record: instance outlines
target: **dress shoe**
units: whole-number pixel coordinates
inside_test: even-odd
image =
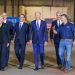
[[[40,69],[36,68],[35,67],[34,71],[38,71]]]
[[[65,68],[64,72],[67,73],[71,72],[69,71],[71,70],[66,70]]]
[[[1,67],[0,69],[1,71]]]
[[[41,66],[41,69],[44,69],[44,66]]]
[[[60,69],[60,70],[64,71],[65,70],[65,66],[63,64]]]
[[[57,68],[60,69],[62,68],[62,65],[58,65]]]
[[[23,67],[21,66],[19,66],[18,69],[23,69]]]
[[[5,71],[5,68],[1,68],[1,71]]]

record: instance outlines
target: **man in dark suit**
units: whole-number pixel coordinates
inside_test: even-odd
[[[14,30],[13,23],[7,20],[7,13],[4,12],[2,15],[3,15],[4,23],[5,23],[9,26],[8,27],[10,34],[10,40],[9,45],[11,41],[13,37],[13,32]],[[6,51],[7,49],[6,54],[6,66],[8,66],[9,57],[10,49],[10,44],[7,48]]]
[[[54,40],[54,44],[56,53],[56,56],[58,68],[62,67],[61,66],[61,62],[59,56],[59,47],[60,39],[60,35],[58,34],[53,34],[53,32],[52,27],[55,26],[56,31],[62,23],[61,20],[61,12],[57,12],[56,14],[57,20],[55,20],[52,22],[52,26],[50,32],[50,37],[51,41]]]
[[[16,33],[15,36],[15,42],[14,40],[15,45],[14,46],[15,52],[19,62],[19,69],[22,69],[23,67],[25,54],[26,43],[28,40],[28,35],[29,37],[28,32],[28,25],[29,24],[25,23],[25,16],[26,15],[22,14],[20,16],[20,22],[19,22],[15,24],[14,33]]]
[[[47,29],[46,22],[40,19],[41,15],[41,13],[40,12],[36,12],[35,15],[35,20],[31,22],[31,24],[29,34],[30,44],[34,43],[33,44],[34,57],[35,69],[33,70],[37,71],[39,69],[38,65],[39,67],[38,63],[39,65],[38,60],[38,54],[40,53],[41,64],[41,68],[44,69],[44,45],[47,45],[48,39],[48,34]]]
[[[4,71],[4,70],[6,66],[6,49],[9,45],[10,38],[8,26],[7,27],[6,23],[3,23],[3,18],[4,17],[0,16],[0,70]]]

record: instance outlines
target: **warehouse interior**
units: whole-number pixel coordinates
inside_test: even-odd
[[[9,15],[7,16],[19,16],[21,14],[25,14],[27,16],[27,20],[30,22],[35,19],[34,16],[35,12],[37,11],[41,12],[41,19],[46,20],[44,19],[56,18],[56,13],[57,11],[61,11],[63,13],[67,14],[71,22],[75,24],[75,0],[0,0],[0,13],[1,15],[4,11],[5,12]],[[24,68],[23,70],[19,70],[17,69],[18,61],[16,58],[14,50],[14,43],[11,43],[10,53],[9,66],[6,70],[5,72],[0,72],[0,75],[14,75],[12,74],[17,75],[36,75],[34,74],[39,75],[61,75],[59,74],[64,75],[75,75],[75,68],[74,70],[75,62],[75,47],[73,47],[72,55],[72,59],[71,66],[72,70],[71,72],[67,74],[57,69],[56,58],[55,52],[54,43],[50,41],[50,33],[49,35],[49,39],[48,37],[49,41],[48,44],[45,48],[45,68],[44,70],[40,70],[37,72],[34,71],[33,68],[34,70],[34,65],[33,50],[32,45],[27,45],[25,55],[25,59]]]

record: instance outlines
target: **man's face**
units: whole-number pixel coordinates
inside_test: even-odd
[[[3,17],[0,17],[0,24],[4,23],[3,22]]]
[[[63,23],[67,21],[66,17],[65,16],[61,16],[61,19]]]
[[[20,15],[20,21],[23,22],[25,21],[25,19],[24,15]]]
[[[41,15],[40,13],[36,13],[35,15],[35,19],[38,20],[40,19]]]
[[[60,20],[61,18],[61,14],[59,13],[57,14],[56,15],[57,19]]]
[[[3,13],[3,18],[6,19],[7,19],[7,14],[5,13]]]

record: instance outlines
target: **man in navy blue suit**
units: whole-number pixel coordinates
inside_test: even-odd
[[[41,13],[40,12],[36,12],[35,15],[35,20],[31,22],[30,31],[29,32],[29,36],[30,44],[34,43],[33,44],[34,57],[35,69],[33,70],[37,71],[39,68],[38,56],[40,52],[41,66],[41,68],[44,69],[44,45],[47,45],[48,39],[48,34],[47,29],[46,22],[40,19],[41,15]]]
[[[10,38],[8,26],[6,23],[3,23],[3,16],[0,16],[0,70],[3,71],[5,70],[6,64],[6,52],[7,50],[6,49],[9,45]]]
[[[20,16],[20,22],[19,22],[15,24],[14,33],[16,33],[15,36],[15,42],[14,40],[15,45],[14,46],[15,52],[19,62],[19,67],[17,68],[22,69],[23,67],[24,62],[25,52],[26,44],[28,40],[28,35],[29,37],[28,32],[28,25],[29,24],[25,23],[25,16],[26,15],[22,14]]]
[[[2,15],[3,15],[4,23],[7,23],[5,24],[9,26],[8,27],[10,35],[10,40],[9,45],[11,41],[13,37],[13,29],[14,31],[13,23],[7,20],[7,13],[4,12]],[[6,54],[6,66],[8,66],[9,57],[10,49],[10,44],[7,48],[6,51],[7,49]]]
[[[58,68],[62,67],[61,66],[61,62],[59,56],[59,47],[60,39],[60,35],[58,34],[53,34],[53,32],[52,27],[55,26],[56,31],[62,23],[61,20],[61,12],[57,11],[59,12],[56,12],[56,16],[57,20],[55,20],[52,22],[52,26],[50,32],[50,37],[51,41],[54,40],[54,44],[56,53],[56,56]]]

